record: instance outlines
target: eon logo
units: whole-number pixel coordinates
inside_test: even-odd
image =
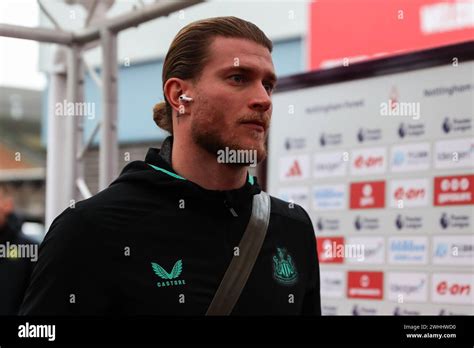
[[[434,182],[434,206],[457,205],[469,205],[474,204],[474,175],[459,175],[457,176],[435,177]]]
[[[351,154],[352,161],[351,162],[351,174],[354,175],[380,174],[386,172],[386,160],[387,156],[386,152],[386,148],[382,147],[376,148],[365,148],[361,149],[353,150]]]
[[[439,283],[436,290],[439,294],[444,295],[448,294],[453,295],[469,295],[471,290],[471,286],[468,284],[456,284],[458,283],[450,284],[444,280],[443,282]]]
[[[426,194],[425,189],[419,189],[413,188],[406,190],[402,187],[400,187],[395,190],[394,194],[395,198],[400,200],[404,199],[408,199],[410,200],[419,198],[423,198]]]
[[[474,274],[465,274],[453,273],[451,274],[433,274],[432,279],[432,298],[433,302],[444,303],[455,303],[474,304],[474,295],[472,288],[474,285]]]
[[[407,180],[397,180],[391,181],[390,186],[390,205],[393,207],[403,208],[407,207],[424,206],[428,205],[428,193],[429,183],[427,179],[409,179]]]
[[[354,164],[356,168],[368,167],[367,168],[378,166],[383,164],[383,160],[384,160],[382,156],[373,156],[375,157],[370,156],[366,158],[363,157],[363,156],[359,156],[355,159]]]

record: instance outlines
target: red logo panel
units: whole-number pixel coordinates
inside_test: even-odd
[[[340,251],[344,249],[344,237],[318,237],[317,242],[318,258],[320,263],[343,263],[344,253]]]
[[[348,271],[348,279],[347,296],[348,298],[369,299],[383,299],[383,272],[375,272],[353,271]]]
[[[474,205],[474,175],[458,175],[454,176],[434,177],[434,200],[433,204],[436,206],[459,205]]]
[[[385,207],[385,181],[378,181],[376,182],[365,182],[351,183],[350,188],[350,209],[360,209],[381,208]]]

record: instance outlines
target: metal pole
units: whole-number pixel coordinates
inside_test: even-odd
[[[78,56],[78,60],[77,62],[78,66],[77,70],[78,76],[76,81],[77,87],[77,97],[76,102],[84,106],[81,110],[84,111],[82,115],[76,117],[76,123],[75,121],[76,131],[76,146],[74,150],[75,152],[76,163],[75,184],[75,193],[78,198],[81,192],[81,188],[78,184],[78,178],[84,178],[85,174],[85,161],[83,157],[81,158],[78,157],[83,148],[84,144],[84,122],[89,121],[91,115],[87,114],[88,108],[86,107],[84,91],[84,78],[85,76],[83,60],[83,47],[79,47]],[[85,186],[85,180],[84,183]]]
[[[5,24],[0,24],[0,36],[54,43],[69,45],[73,43],[84,44],[96,40],[100,38],[102,28],[106,27],[115,33],[125,29],[136,26],[156,18],[167,16],[172,13],[206,1],[207,0],[188,0],[182,1],[158,2],[138,9],[130,13],[123,14],[111,19],[107,19],[98,26],[88,27],[76,33],[61,31],[38,27],[34,28],[29,27]]]
[[[64,177],[65,193],[65,197],[68,201],[68,205],[75,204],[77,198],[76,181],[78,168],[76,159],[77,153],[78,127],[78,119],[80,116],[75,113],[77,104],[79,101],[80,69],[80,49],[77,45],[73,45],[68,49],[67,62],[67,104],[65,109],[67,110],[66,117],[66,135],[64,147],[65,147]],[[72,107],[73,113],[70,112]]]
[[[101,131],[99,189],[103,189],[114,179],[117,173],[118,150],[117,133],[117,32],[159,17],[167,16],[172,13],[206,1],[204,0],[188,0],[183,1],[159,2],[146,6],[132,12],[103,21],[96,26],[87,28],[77,33],[61,31],[38,27],[34,28],[5,24],[0,24],[0,36],[54,43],[70,46],[67,55],[68,64],[66,81],[65,71],[56,68],[51,74],[51,89],[49,97],[47,175],[46,210],[46,224],[47,230],[55,217],[77,197],[76,183],[80,188],[82,193],[88,195],[84,188],[85,182],[81,180],[82,176],[80,166],[76,161],[76,156],[82,159],[83,153],[78,154],[76,149],[80,148],[85,151],[80,145],[82,140],[76,133],[80,131],[76,114],[62,117],[55,112],[56,105],[65,101],[75,104],[81,100],[81,82],[80,51],[79,46],[101,38],[103,63],[103,115]],[[67,83],[67,99],[65,97],[65,88]],[[93,14],[92,10],[89,17]]]
[[[140,24],[161,16],[167,16],[170,14],[188,7],[204,2],[206,0],[189,0],[185,1],[166,1],[154,3],[138,9],[131,13],[127,13],[104,21],[98,24],[98,26],[89,27],[74,34],[74,40],[78,43],[84,43],[99,39],[101,36],[101,28],[105,27],[109,28],[112,32],[117,32]]]
[[[85,27],[87,27],[89,24],[91,20],[94,15],[95,11],[97,7],[98,0],[93,0],[92,6],[91,7],[88,13],[85,23]]]
[[[117,58],[117,35],[106,28],[101,29],[101,42],[103,67],[102,76],[102,114],[100,148],[99,159],[99,190],[106,188],[112,181],[116,177],[118,168],[118,150],[117,127],[117,77],[118,73]]]
[[[101,124],[100,120],[94,127],[94,128],[88,139],[86,140],[82,146],[82,148],[77,156],[77,160],[82,162],[85,155],[85,154],[89,148],[98,132],[100,128]]]
[[[91,197],[92,195],[83,177],[79,177],[76,181],[76,183],[80,193],[84,199],[87,199]]]
[[[59,44],[70,45],[73,41],[73,34],[69,32],[63,32],[55,30],[44,28],[33,28],[21,26],[5,24],[0,24],[0,36],[23,39],[33,40],[43,42],[55,43]]]
[[[48,109],[47,153],[46,182],[46,207],[45,226],[47,232],[53,220],[67,205],[65,198],[62,172],[65,158],[63,145],[65,141],[65,126],[66,118],[56,113],[56,105],[61,104],[66,100],[67,79],[66,76],[66,47],[57,47],[53,55],[54,62],[54,66],[49,78]]]

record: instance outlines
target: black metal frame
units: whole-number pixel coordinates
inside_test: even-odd
[[[380,59],[370,60],[345,66],[299,74],[283,77],[278,80],[278,85],[274,94],[297,89],[325,85],[353,80],[416,70],[438,66],[452,64],[454,58],[458,58],[458,64],[465,61],[474,60],[474,40],[469,40],[461,43],[398,55],[388,57]]]

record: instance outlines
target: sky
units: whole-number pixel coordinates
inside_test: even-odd
[[[46,82],[44,74],[38,71],[38,63],[39,47],[38,43],[34,41],[0,37],[0,86],[17,87],[31,89],[44,89]],[[39,9],[36,0],[0,0],[0,24],[11,24],[37,28],[39,20]]]

